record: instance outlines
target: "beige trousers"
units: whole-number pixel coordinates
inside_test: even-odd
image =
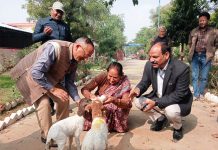
[[[49,101],[49,96],[56,104],[56,121],[62,120],[63,119],[69,116],[69,101],[63,101],[50,93],[43,96],[38,100],[34,103],[34,104],[36,108],[36,114],[38,122],[41,132],[41,136],[44,138],[46,138],[50,127],[51,127],[52,123],[51,109]]]
[[[175,129],[180,129],[182,126],[182,119],[181,112],[180,108],[178,104],[172,104],[174,105],[170,105],[166,107],[164,108],[166,109],[160,109],[159,107],[155,107],[155,109],[164,114],[165,114],[165,115],[170,122],[172,122],[174,130]],[[154,110],[150,110],[149,112],[145,112],[149,115],[149,117],[153,122],[159,118],[162,114],[161,114]],[[146,101],[147,98],[145,97],[138,97],[140,98],[135,98],[134,102],[136,107],[140,109],[144,106],[143,102]]]

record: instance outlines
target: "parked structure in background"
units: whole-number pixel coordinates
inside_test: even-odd
[[[31,22],[29,23],[7,23],[7,25],[17,28],[27,31],[31,32],[32,34],[34,29],[34,28],[36,24],[35,22]]]
[[[0,73],[8,69],[10,69],[11,65],[15,64],[17,61],[17,57],[16,57],[18,50],[31,45],[32,43],[32,36],[33,28],[35,25],[35,23],[16,23],[6,24],[0,23],[0,66]]]
[[[21,29],[5,24],[0,23],[0,47],[3,48],[13,48],[20,49],[28,46],[32,44],[32,32],[27,30]]]

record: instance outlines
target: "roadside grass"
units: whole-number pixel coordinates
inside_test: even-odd
[[[1,74],[0,77],[0,102],[1,104],[5,104],[7,102],[13,101],[15,99],[21,98],[21,96],[15,85],[15,81],[12,80],[8,74]]]

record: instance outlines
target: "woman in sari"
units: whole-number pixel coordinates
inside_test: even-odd
[[[104,101],[104,105],[106,112],[106,121],[108,125],[108,128],[109,132],[113,132],[113,131],[122,133],[123,132],[127,132],[128,130],[128,124],[127,126],[128,117],[132,104],[130,99],[128,96],[131,89],[130,81],[128,80],[127,76],[123,74],[123,68],[121,64],[117,62],[112,62],[108,67],[106,72],[104,72],[98,75],[94,78],[86,85],[81,89],[81,91],[85,98],[94,99],[98,96],[106,95],[106,100]],[[92,120],[91,113],[87,113],[85,116],[84,130],[86,131],[90,129]],[[97,86],[97,89],[93,95],[92,92]]]

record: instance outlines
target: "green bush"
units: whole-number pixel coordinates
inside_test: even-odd
[[[172,49],[172,53],[173,57],[179,59],[180,57],[180,48],[178,47],[173,47]]]
[[[35,44],[34,44],[19,51],[18,54],[18,58],[21,59],[25,56],[33,51],[39,47],[40,45],[41,44],[37,43]]]
[[[15,63],[16,65],[16,59],[17,61],[16,56],[17,55],[12,55],[9,57],[2,54],[1,53],[2,63],[0,65],[0,74],[5,72],[9,70],[14,67]]]
[[[139,54],[139,59],[141,60],[145,60],[146,58],[146,54]]]
[[[15,85],[15,81],[11,79],[8,75],[0,75],[0,103],[4,103],[12,101],[15,99],[21,98],[21,96]]]
[[[111,61],[112,60],[108,57],[104,56],[100,56],[96,57],[97,58],[93,61],[96,62],[94,64],[99,67],[101,68],[99,69],[103,69],[107,68],[107,67]]]
[[[218,65],[212,65],[209,75],[208,87],[210,90],[214,90],[212,91],[216,93],[214,94],[218,94]]]

